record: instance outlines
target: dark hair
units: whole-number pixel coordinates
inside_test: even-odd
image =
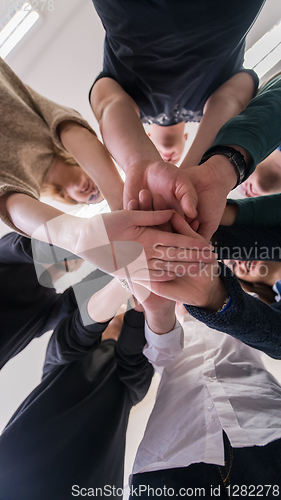
[[[239,278],[239,283],[240,281],[241,286],[245,292],[254,293],[258,295],[259,299],[269,305],[275,302],[275,294],[271,286],[261,282],[250,282],[243,280]]]

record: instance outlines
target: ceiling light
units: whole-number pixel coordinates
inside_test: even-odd
[[[260,78],[263,76],[274,66],[281,60],[281,21],[276,25],[269,31],[260,39],[246,52],[244,65],[246,67],[254,69]]]
[[[1,24],[4,22],[4,26],[0,33],[0,57],[5,58],[10,52],[24,36],[39,18],[39,15],[37,11],[33,11],[31,6],[29,2],[25,2],[22,6],[20,10],[16,11],[12,18],[5,23],[5,19]]]

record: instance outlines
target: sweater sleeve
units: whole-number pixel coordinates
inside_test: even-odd
[[[281,317],[281,303],[276,303],[273,307],[267,305],[261,301],[243,291],[237,279],[229,269],[221,263],[221,277],[225,284],[228,293],[231,298],[231,304],[226,310],[218,314],[207,311],[201,308],[185,305],[185,307],[191,315],[211,328],[224,332],[241,341],[249,346],[264,352],[271,357],[277,359],[281,359],[281,333],[280,329]]]
[[[123,324],[116,346],[116,357],[118,374],[121,381],[127,386],[128,393],[132,404],[134,405],[141,401],[146,394],[149,388],[154,371],[152,366],[148,360],[143,354],[143,349],[146,343],[144,332],[144,314],[131,310],[125,313]]]
[[[61,149],[65,149],[61,141],[57,131],[59,124],[65,121],[73,121],[77,123],[91,131],[95,136],[96,134],[87,122],[82,117],[78,112],[70,108],[63,106],[52,101],[39,94],[28,86],[26,86],[30,94],[34,104],[39,114],[48,126],[50,130],[52,139],[54,143],[57,147]]]
[[[229,120],[220,130],[217,135],[213,145],[237,145],[247,150],[251,155],[253,160],[247,173],[247,177],[253,172],[257,164],[259,163],[271,153],[280,145],[281,139],[281,128],[280,124],[281,114],[281,76],[277,76],[262,87],[262,88],[255,98],[253,98],[243,112],[239,115]]]
[[[232,204],[236,204],[238,207],[238,215],[234,225],[241,226],[249,226],[266,228],[277,227],[281,227],[281,194],[276,194],[272,195],[269,195],[251,198],[232,200],[227,200]]]
[[[258,228],[250,226],[238,226],[220,226],[213,237],[212,242],[220,260],[228,259],[243,260],[281,261],[281,227],[267,228]]]

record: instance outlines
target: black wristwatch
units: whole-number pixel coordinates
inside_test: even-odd
[[[232,147],[228,146],[213,146],[203,155],[198,165],[200,165],[207,161],[211,157],[215,155],[222,155],[226,156],[234,167],[236,171],[238,179],[236,184],[233,189],[244,181],[248,171],[248,168],[244,158],[243,154],[238,151]]]

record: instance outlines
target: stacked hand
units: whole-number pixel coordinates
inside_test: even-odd
[[[172,307],[172,302],[167,302],[167,300],[179,302],[206,308],[212,311],[216,311],[221,306],[225,299],[227,294],[223,282],[219,276],[220,269],[217,260],[214,259],[212,263],[191,263],[185,273],[183,272],[176,276],[172,281],[160,282],[145,282],[137,281],[138,285],[143,285],[153,292],[143,304],[146,311],[153,311],[159,314],[161,310],[166,310]],[[136,209],[149,210],[153,208],[160,210],[165,208],[165,202],[160,194],[152,197],[151,193],[144,191],[140,193],[139,201],[133,200],[129,206]],[[185,234],[193,232],[188,224],[180,218],[176,226],[171,222],[170,230],[179,230]],[[136,293],[136,297],[139,294],[141,301],[141,294],[134,283]],[[195,233],[195,238],[202,242],[202,237]],[[175,232],[170,234],[175,236]]]
[[[212,247],[193,231],[177,213],[172,210],[144,211],[131,211],[124,210],[115,212],[104,214],[85,220],[79,234],[78,244],[75,250],[77,254],[94,263],[101,269],[116,276],[124,278],[164,281],[174,279],[179,266],[182,272],[186,272],[191,264],[202,262],[208,263],[213,261]],[[162,231],[156,227],[171,222],[179,234]],[[95,241],[94,234],[98,234],[99,238]]]
[[[143,189],[149,190],[152,195],[162,194],[166,208],[174,208],[180,215],[184,215],[193,228],[208,241],[216,230],[220,222],[226,203],[227,194],[234,186],[237,179],[234,168],[224,156],[214,156],[202,165],[181,169],[162,160],[130,166],[127,170],[124,191],[124,207],[128,209],[130,200],[138,200],[139,192]]]

